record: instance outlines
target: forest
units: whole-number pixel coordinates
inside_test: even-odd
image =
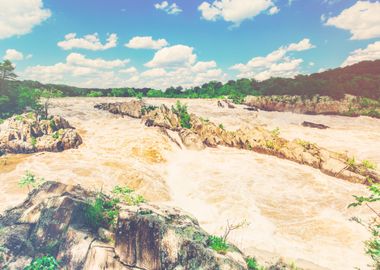
[[[380,100],[380,60],[372,61],[365,61],[346,67],[333,69],[309,75],[298,75],[294,78],[271,78],[260,82],[254,79],[243,78],[226,82],[211,81],[202,85],[186,89],[180,86],[167,88],[164,92],[158,89],[125,87],[125,88],[94,89],[74,87],[65,85],[45,84],[35,81],[18,81],[15,69],[10,61],[6,60],[0,64],[0,117],[4,118],[8,115],[19,112],[29,107],[33,109],[42,109],[38,101],[42,97],[78,96],[99,97],[103,96],[124,97],[156,97],[179,98],[217,98],[228,97],[238,104],[246,95],[297,95],[309,97],[317,95],[329,96],[335,99],[343,98],[347,94]]]

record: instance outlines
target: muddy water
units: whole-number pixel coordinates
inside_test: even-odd
[[[78,129],[85,143],[78,149],[69,150],[62,153],[43,153],[25,156],[9,156],[0,160],[0,177],[2,184],[0,195],[0,211],[23,200],[26,192],[17,186],[17,182],[27,169],[34,172],[37,176],[72,184],[77,183],[95,190],[108,190],[118,184],[126,184],[136,189],[149,199],[179,206],[193,214],[210,233],[221,234],[227,221],[234,223],[245,221],[247,225],[231,234],[230,239],[248,253],[267,252],[281,255],[296,261],[298,266],[307,266],[311,269],[367,269],[368,258],[363,254],[363,241],[369,237],[363,228],[348,219],[354,215],[367,216],[366,210],[346,208],[352,200],[351,194],[366,194],[365,187],[327,176],[314,169],[284,160],[247,151],[226,148],[208,149],[199,152],[182,150],[172,143],[156,129],[145,127],[138,119],[124,118],[93,109],[93,105],[98,102],[122,100],[114,99],[65,98],[54,101],[52,112],[63,116]],[[290,139],[299,137],[339,151],[348,150],[351,155],[380,162],[380,154],[376,150],[380,149],[380,121],[367,118],[350,118],[331,116],[309,116],[286,113],[259,112],[257,119],[253,113],[245,110],[241,106],[234,110],[218,108],[215,101],[199,100],[186,100],[190,111],[218,123],[223,123],[225,128],[232,129],[257,124],[266,125],[270,128],[279,127],[282,136]],[[300,123],[305,120],[332,126],[327,130],[317,130],[301,127]],[[148,101],[153,104],[172,104],[174,100],[155,99]]]

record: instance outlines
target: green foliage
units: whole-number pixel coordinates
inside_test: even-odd
[[[30,192],[31,188],[35,188],[45,180],[43,178],[39,179],[32,173],[28,171],[26,171],[25,175],[20,179],[19,183],[18,183],[20,187],[27,187],[29,192]]]
[[[52,138],[56,140],[59,139],[60,136],[58,132],[57,131],[52,134]]]
[[[356,165],[356,160],[354,156],[352,157],[347,159],[346,162],[347,167],[353,169],[355,168],[357,164]]]
[[[370,196],[358,196],[354,195],[355,202],[351,203],[348,207],[356,207],[364,205],[368,207],[372,211],[374,212],[375,216],[372,221],[366,224],[357,218],[352,218],[360,224],[366,227],[370,232],[372,236],[369,240],[365,241],[365,250],[368,255],[372,258],[375,269],[380,269],[380,226],[379,219],[380,213],[373,208],[370,204],[376,202],[380,201],[380,184],[375,184],[369,187],[371,194]]]
[[[142,106],[141,110],[141,114],[144,115],[149,113],[149,112],[154,110],[158,108],[157,106],[149,105],[145,105],[143,106]]]
[[[135,95],[135,96],[138,100],[142,100],[143,96],[143,93],[140,92]]]
[[[224,130],[224,128],[223,124],[219,124],[219,128],[223,130]]]
[[[226,253],[229,248],[229,246],[223,238],[224,237],[221,237],[210,235],[207,242],[209,247],[221,254],[226,254]]]
[[[247,266],[249,270],[264,270],[264,267],[259,266],[259,265],[256,260],[255,258],[251,257],[247,257],[246,260]]]
[[[59,264],[55,258],[51,256],[42,256],[44,257],[36,258],[34,259],[29,265],[24,268],[24,270],[54,270],[59,269]]]
[[[276,128],[275,129],[271,131],[271,134],[275,137],[279,137],[280,133],[280,129],[278,127]]]
[[[182,105],[180,101],[178,100],[176,103],[175,108],[173,105],[172,108],[173,113],[177,114],[177,115],[180,119],[180,123],[181,127],[189,129],[191,128],[190,117],[190,116],[187,109],[187,105],[185,104]]]
[[[140,195],[135,193],[135,191],[125,186],[125,187],[116,186],[112,191],[112,195],[113,194],[115,198],[128,205],[138,205],[147,201],[145,199],[144,197]]]
[[[37,141],[36,137],[32,136],[31,137],[31,143],[34,149],[36,147]]]
[[[117,199],[113,199],[109,198],[105,195],[100,192],[93,202],[90,202],[86,205],[84,217],[85,218],[85,222],[92,230],[97,231],[101,227],[105,227],[107,228],[115,224],[119,213],[119,209],[117,205],[118,201]]]
[[[376,169],[377,165],[376,167],[376,164],[368,160],[363,160],[362,163],[363,166],[368,169],[372,169],[372,170]]]
[[[103,95],[104,94],[100,91],[97,91],[93,90],[91,91],[86,95],[89,97],[102,97]]]
[[[234,104],[242,104],[244,102],[245,96],[238,94],[234,94],[232,95],[231,95],[227,98],[231,99]]]

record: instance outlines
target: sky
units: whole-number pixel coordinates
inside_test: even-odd
[[[293,77],[298,74],[309,74],[333,68],[346,66],[365,60],[380,59],[380,1],[329,0],[121,0],[0,0],[0,58],[13,61],[20,79],[29,79],[47,83],[64,84],[92,88],[131,87],[148,87],[164,89],[170,86],[192,87],[213,80],[224,81],[242,78],[254,78],[260,81],[273,77]]]

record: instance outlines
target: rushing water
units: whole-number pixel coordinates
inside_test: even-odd
[[[150,200],[179,206],[196,216],[204,228],[211,233],[222,234],[227,221],[234,223],[246,222],[245,226],[231,233],[230,239],[249,254],[255,255],[264,253],[277,254],[296,261],[298,265],[316,269],[367,269],[368,258],[363,251],[363,241],[369,237],[363,228],[348,219],[356,215],[364,218],[370,214],[366,209],[346,209],[354,194],[366,194],[366,187],[324,175],[318,170],[288,161],[247,151],[222,147],[200,151],[190,151],[181,149],[167,139],[158,129],[145,127],[138,119],[124,118],[92,108],[98,102],[109,102],[124,99],[110,98],[67,98],[55,100],[51,112],[61,115],[77,128],[85,143],[77,149],[68,150],[61,153],[40,153],[32,155],[12,155],[0,159],[0,177],[2,184],[0,195],[0,211],[22,201],[27,191],[18,187],[17,182],[27,169],[48,180],[58,180],[66,183],[77,184],[96,190],[110,190],[113,186],[126,184],[136,189]],[[281,135],[289,139],[302,138],[337,151],[346,151],[360,159],[365,158],[380,163],[380,121],[364,117],[352,118],[333,116],[308,116],[289,113],[261,112],[257,115],[244,109],[242,105],[235,109],[217,108],[215,100],[186,100],[190,111],[230,129],[259,124],[266,125],[271,129],[280,127]],[[317,130],[299,126],[303,120],[325,124],[332,128],[325,130]],[[157,105],[162,103],[173,104],[176,100],[155,99],[148,102]]]

